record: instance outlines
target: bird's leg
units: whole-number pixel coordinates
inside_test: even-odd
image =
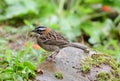
[[[54,60],[56,55],[59,53],[60,49],[56,49],[56,50],[52,52],[53,53],[49,55],[46,59],[48,61],[53,61]]]

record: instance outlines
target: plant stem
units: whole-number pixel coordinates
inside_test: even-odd
[[[66,0],[60,0],[58,11],[59,14],[61,15],[62,14],[65,1]]]

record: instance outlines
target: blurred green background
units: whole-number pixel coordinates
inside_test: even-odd
[[[34,29],[36,24],[36,26],[41,25],[45,25],[62,34],[71,41],[79,42],[85,44],[91,48],[98,51],[108,54],[112,55],[115,59],[120,65],[120,0],[43,0],[0,0],[0,78],[1,76],[0,81],[5,80],[26,81],[30,79],[28,78],[35,77],[35,73],[36,65],[43,61],[45,57],[46,56],[42,55],[47,53],[39,47],[38,47],[34,41],[33,37],[31,37],[30,31]]]

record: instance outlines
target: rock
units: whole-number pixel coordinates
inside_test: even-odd
[[[40,69],[42,73],[43,74],[37,74],[37,75],[34,81],[108,81],[108,80],[112,81],[112,79],[115,81],[120,81],[120,73],[115,71],[118,71],[118,67],[116,63],[111,57],[111,56],[103,54],[98,53],[98,55],[96,52],[92,51],[89,53],[84,53],[84,51],[83,50],[71,47],[67,47],[63,49],[62,49],[56,57],[54,62],[51,62],[45,61],[38,66],[38,69]],[[114,80],[115,78],[116,80]]]

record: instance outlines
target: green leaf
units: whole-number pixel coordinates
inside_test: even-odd
[[[39,61],[40,63],[44,61],[46,58],[46,56],[42,56]]]
[[[34,71],[36,68],[34,64],[28,61],[24,61],[23,65],[24,63],[24,67],[25,66],[29,68],[30,70]]]
[[[100,3],[104,0],[85,0],[85,2],[93,4],[98,3]]]
[[[38,14],[37,6],[35,5],[37,5],[35,1],[31,0],[28,1],[24,0],[12,0],[14,1],[10,0],[6,0],[6,2],[8,5],[8,6],[5,10],[5,14],[4,15],[0,15],[1,19],[0,20],[4,19],[3,20],[9,19],[15,17],[20,17],[27,14]]]
[[[23,77],[16,73],[15,73],[13,77],[14,79],[14,81],[23,81]]]
[[[13,66],[14,70],[17,71],[21,71],[25,68],[24,67],[23,63],[19,62],[20,61],[15,61],[15,64]]]
[[[25,53],[29,53],[31,49],[32,43],[30,40],[27,44],[27,46],[25,52]]]
[[[4,0],[6,4],[11,5],[19,2],[21,0]]]
[[[81,34],[80,30],[78,24],[79,26],[79,19],[76,17],[69,16],[66,18],[60,18],[60,22],[59,20],[60,24],[60,26],[58,27],[60,27],[59,30],[60,28],[60,32],[62,32],[69,40],[73,40],[74,39]]]
[[[102,39],[107,38],[110,34],[112,32],[110,32],[112,29],[112,21],[108,19],[103,23],[99,22],[91,22],[93,23],[89,22],[85,22],[81,24],[81,29],[83,29],[85,33],[89,36],[90,36],[89,40],[88,41],[92,44],[100,43]]]
[[[11,56],[11,52],[12,54],[11,50],[8,49],[8,51],[7,49],[5,55],[6,53],[6,59],[9,63],[11,61],[12,57]]]
[[[13,72],[13,68],[11,67],[7,67],[7,68],[2,71],[4,72]]]
[[[8,72],[3,72],[5,73],[0,73],[0,78],[2,81],[11,80],[12,78],[12,74]]]

